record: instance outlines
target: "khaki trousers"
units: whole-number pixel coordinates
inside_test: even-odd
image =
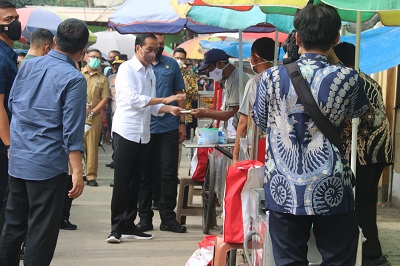
[[[88,181],[97,179],[98,165],[98,146],[100,141],[102,124],[101,117],[101,113],[96,113],[92,119],[92,126],[90,130],[85,134],[84,138],[86,150],[86,177]]]

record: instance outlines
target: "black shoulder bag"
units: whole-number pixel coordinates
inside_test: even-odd
[[[321,111],[312,95],[311,91],[302,75],[300,70],[295,62],[288,64],[284,65],[287,70],[290,77],[295,90],[301,102],[305,108],[309,113],[318,128],[333,145],[337,147],[341,154],[343,155],[343,145],[341,137],[337,130],[328,119]]]

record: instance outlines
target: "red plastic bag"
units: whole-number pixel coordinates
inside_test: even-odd
[[[205,236],[201,242],[198,242],[199,248],[194,252],[185,265],[186,266],[210,266],[212,265],[212,261],[214,249],[214,245],[216,237],[215,235],[207,235],[209,236]]]
[[[244,236],[250,229],[250,188],[259,188],[263,186],[263,166],[264,164],[256,160],[246,160],[238,162],[235,166],[229,166],[225,186],[224,208],[223,231],[224,242],[231,243],[243,243]]]
[[[204,182],[204,178],[206,173],[207,163],[209,154],[213,151],[213,148],[196,148],[194,152],[193,158],[191,159],[190,168],[191,178],[196,181],[200,182]]]

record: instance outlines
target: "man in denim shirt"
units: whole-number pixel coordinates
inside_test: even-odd
[[[73,171],[72,179],[73,186],[69,193],[69,197],[76,198],[80,196],[83,190],[81,155],[83,151],[83,143],[84,121],[86,105],[86,81],[82,74],[75,68],[75,63],[81,59],[85,52],[89,34],[86,24],[82,20],[72,19],[67,19],[59,25],[55,39],[56,47],[47,55],[27,60],[19,71],[10,93],[9,106],[13,116],[10,126],[11,139],[9,169],[9,182],[10,192],[6,210],[6,216],[4,228],[0,240],[0,265],[18,265],[20,246],[26,234],[26,239],[24,261],[24,265],[49,265],[53,256],[59,232],[65,189],[68,173],[68,160],[70,160]]]

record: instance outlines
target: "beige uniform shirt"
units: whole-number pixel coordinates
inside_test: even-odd
[[[110,93],[108,81],[106,77],[106,76],[99,72],[95,72],[91,74],[89,74],[89,73],[86,67],[82,69],[82,73],[85,77],[87,81],[87,102],[91,102],[92,103],[92,107],[95,107],[102,99],[110,97]]]

